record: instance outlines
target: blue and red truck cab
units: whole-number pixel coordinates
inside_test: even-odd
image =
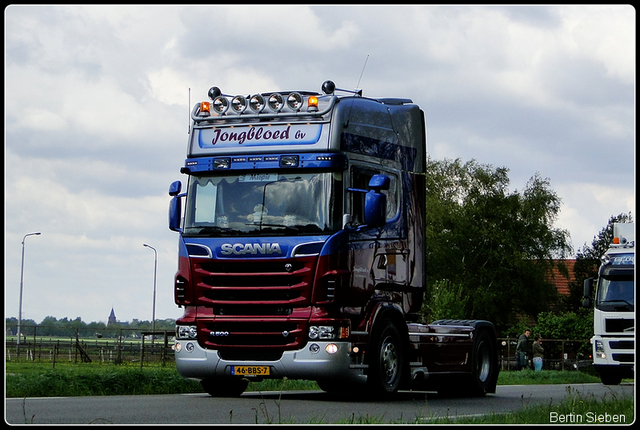
[[[185,312],[176,322],[175,366],[183,377],[199,379],[207,392],[215,396],[241,395],[250,379],[279,378],[315,380],[326,392],[364,388],[368,392],[388,397],[401,389],[427,387],[481,395],[494,391],[499,368],[494,325],[485,321],[440,321],[430,324],[419,323],[425,284],[425,184],[426,138],[424,112],[407,98],[364,98],[361,92],[339,91],[331,81],[324,82],[321,92],[288,91],[240,96],[223,95],[217,87],[209,89],[209,100],[195,104],[192,111],[187,158],[180,172],[188,177],[184,194],[180,180],[170,186],[169,229],[180,233],[178,269],[175,278],[175,301]]]

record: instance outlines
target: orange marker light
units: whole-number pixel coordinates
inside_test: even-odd
[[[318,106],[318,98],[315,96],[310,96],[308,99],[308,106],[309,108],[313,107],[317,108]]]
[[[210,102],[201,102],[200,105],[200,112],[203,113],[210,113]]]

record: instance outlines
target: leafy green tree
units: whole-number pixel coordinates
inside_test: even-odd
[[[613,224],[617,223],[634,222],[630,213],[610,217],[608,223],[593,240],[591,246],[584,245],[582,249],[577,252],[574,268],[574,276],[575,280],[569,283],[569,296],[564,299],[564,308],[568,311],[578,312],[582,308],[583,286],[584,280],[591,277],[596,277],[600,262],[600,258],[607,250],[613,239]]]
[[[561,200],[550,188],[549,180],[542,178],[537,174],[532,177],[521,192],[509,190],[508,168],[479,164],[474,160],[464,163],[458,160],[427,161],[427,184],[426,237],[427,271],[426,320],[433,320],[429,305],[444,280],[463,289],[465,318],[483,318],[502,326],[513,322],[517,314],[535,316],[548,309],[558,298],[555,286],[546,279],[557,258],[565,257],[571,250],[568,231],[551,227],[559,214]]]

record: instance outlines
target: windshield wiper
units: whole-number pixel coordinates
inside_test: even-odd
[[[288,225],[276,224],[254,223],[248,223],[245,225],[254,226],[259,230],[257,231],[262,231],[263,227],[272,229],[276,229],[285,231],[304,232],[323,232],[323,230],[315,224],[299,225]]]
[[[615,299],[613,300],[605,300],[600,302],[601,304],[604,303],[617,303],[619,302],[624,303],[629,306],[633,306],[633,304],[626,300],[622,299]]]
[[[195,234],[216,234],[235,235],[239,235],[241,232],[232,228],[216,226],[210,226],[206,227],[200,227],[198,232]],[[189,230],[194,230],[198,228],[198,227]]]

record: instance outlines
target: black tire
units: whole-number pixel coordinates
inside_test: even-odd
[[[341,380],[330,380],[324,379],[322,380],[318,380],[316,381],[320,389],[324,391],[332,397],[334,397],[338,399],[342,399],[346,397],[355,395],[360,395],[364,393],[364,384],[358,384]]]
[[[225,377],[221,378],[212,378],[204,379],[200,381],[203,388],[211,397],[238,397],[246,390],[249,381],[246,379],[235,377]]]
[[[612,372],[608,372],[604,371],[600,373],[600,377],[601,381],[604,385],[619,385],[623,379],[621,375]]]
[[[388,320],[382,323],[376,335],[369,351],[367,351],[369,358],[369,368],[367,376],[367,387],[370,393],[377,397],[391,397],[396,394],[401,384],[405,374],[404,355],[404,350],[402,340],[400,333],[392,321]]]
[[[480,330],[474,338],[472,354],[472,373],[470,383],[470,394],[476,396],[483,396],[489,393],[495,393],[499,370],[496,344],[495,339],[491,336],[487,330]]]

